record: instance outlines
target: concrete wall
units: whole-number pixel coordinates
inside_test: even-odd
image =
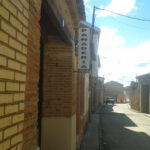
[[[147,74],[137,77],[139,85],[140,85],[140,111],[146,113],[150,113],[150,74]]]
[[[100,104],[101,106],[104,102],[104,83],[103,79],[98,81],[100,82],[99,85],[100,83],[99,87],[100,85],[100,92],[99,90],[100,94]]]
[[[149,89],[148,98],[148,113],[150,113],[150,87],[149,85]]]
[[[42,120],[42,145],[41,149],[44,150],[64,150],[76,150],[76,115],[72,115],[74,116],[68,118],[64,117],[59,117],[55,118],[51,117],[52,118],[44,117]]]
[[[131,85],[126,87],[125,88],[125,100],[128,101],[129,101],[131,108],[134,109],[138,111],[140,110],[140,85],[136,82],[131,82]]]
[[[89,111],[89,93],[90,95],[89,86],[89,74],[87,74],[89,73],[85,74],[85,88],[84,95],[85,93],[84,99],[85,97],[84,102],[84,115],[86,115]]]
[[[141,84],[140,87],[140,111],[144,113],[149,113],[149,90],[148,85],[145,85]]]
[[[130,104],[131,108],[139,111],[145,113],[150,113],[150,94],[149,83],[148,85],[149,81],[147,79],[147,81],[144,79],[141,80],[143,81],[139,80],[138,85],[136,82],[136,86],[133,86],[131,83],[131,86],[125,88],[125,93],[126,99],[129,99],[130,100]]]

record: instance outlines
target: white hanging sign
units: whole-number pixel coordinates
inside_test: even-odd
[[[78,70],[81,72],[88,72],[90,67],[90,29],[88,28],[79,28],[79,37],[78,41],[79,40],[78,55]]]

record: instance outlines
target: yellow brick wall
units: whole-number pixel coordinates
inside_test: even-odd
[[[28,40],[29,10],[29,0],[0,0],[0,150],[22,150],[23,135],[24,109],[25,92],[26,78],[27,50]]]

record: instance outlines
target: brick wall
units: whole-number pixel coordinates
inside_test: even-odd
[[[41,4],[41,0],[32,0],[31,2],[30,0],[29,16],[30,22],[29,20],[29,25],[28,44],[27,65],[27,80],[26,85],[25,104],[25,113],[24,132],[24,137],[23,150],[34,150],[38,143],[38,133],[37,124],[38,116],[38,112],[39,90],[38,86],[39,82],[40,59],[40,26],[39,22],[41,14],[40,15]]]
[[[0,0],[0,150],[13,149],[22,150],[23,132],[24,111],[25,89],[26,80],[27,56],[28,36],[29,16],[28,12],[29,8],[29,4],[28,0],[24,1],[25,0],[12,0],[14,1],[6,0]]]
[[[44,47],[44,62],[43,89],[43,109],[42,107],[44,117],[53,116],[69,117],[73,115],[75,112],[75,102],[73,98],[73,74],[72,53],[73,50],[72,47],[64,43],[59,36],[55,35],[48,37],[48,42]]]
[[[72,47],[64,43],[60,37],[58,31],[53,30],[51,23],[52,20],[43,14],[45,16],[41,16],[43,24],[41,24],[42,37],[44,40],[44,59],[43,90],[42,113],[43,117],[48,116],[63,116],[68,117],[72,116],[75,112],[75,102],[74,83],[75,77],[73,74],[73,57],[74,55]],[[29,15],[30,19],[29,26],[29,34],[28,43],[29,49],[27,57],[27,77],[25,101],[25,112],[24,135],[24,141],[23,150],[30,150],[34,149],[37,145],[38,132],[37,125],[39,93],[38,83],[39,83],[40,58],[40,24],[39,26],[40,14],[41,0],[31,0],[30,3],[30,8]],[[69,13],[63,13],[69,10],[66,5],[65,7],[66,9],[60,10],[61,14],[65,14],[63,17],[67,18],[67,20],[70,20],[69,26],[73,27],[69,30],[72,32],[72,37],[74,34],[74,30],[70,15]],[[51,36],[56,33],[58,34],[57,36]],[[50,35],[48,39],[46,38]]]
[[[38,132],[37,125],[39,93],[38,82],[39,84],[40,56],[40,24],[39,26],[41,4],[41,0],[4,0],[0,0],[0,150],[10,149],[25,150],[32,150],[36,148],[37,144]],[[45,58],[44,62],[46,67],[45,70],[44,91],[43,116],[60,116],[71,117],[76,111],[76,82],[76,75],[73,74],[75,61],[73,48],[65,43],[57,36],[49,36],[48,43],[45,47]],[[68,7],[65,0],[63,9],[59,8],[61,3],[62,2],[56,3],[56,4],[69,28],[70,34],[74,37],[74,23]],[[45,73],[49,72],[49,76]]]

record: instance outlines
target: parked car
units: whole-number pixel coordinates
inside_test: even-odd
[[[115,99],[111,97],[108,97],[106,100],[106,104],[110,103],[113,104],[114,104]]]

